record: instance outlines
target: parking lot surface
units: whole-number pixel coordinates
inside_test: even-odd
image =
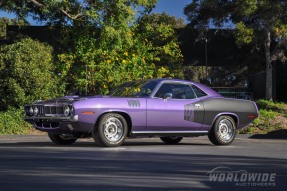
[[[0,135],[0,179],[1,191],[28,190],[39,190],[43,191],[60,190],[74,191],[95,190],[222,190],[286,190],[287,182],[287,139],[254,139],[247,135],[238,135],[231,146],[215,146],[210,143],[207,137],[184,138],[182,142],[176,145],[167,145],[162,143],[159,138],[149,138],[127,139],[122,147],[106,148],[98,147],[92,139],[81,139],[72,145],[66,146],[59,146],[51,143],[46,135]]]

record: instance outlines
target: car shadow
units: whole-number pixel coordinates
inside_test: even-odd
[[[7,142],[1,143],[0,141],[0,146],[3,147],[55,147],[102,147],[95,143],[93,139],[80,139],[76,142],[70,145],[58,145],[51,142],[49,140],[45,141],[39,141],[31,140],[33,141],[29,142],[26,140],[19,140],[15,139],[15,140]],[[184,140],[181,142],[177,144],[166,144],[157,139],[139,138],[130,138],[125,141],[122,146],[132,147],[149,146],[161,146],[166,145],[167,147],[170,146],[177,146],[177,147],[189,145],[197,146],[211,146],[212,144],[207,141],[205,142],[194,140],[191,141],[190,139],[185,141]]]
[[[280,129],[282,130],[278,130],[272,131],[266,134],[256,134],[249,137],[249,138],[254,139],[287,139],[287,129]]]

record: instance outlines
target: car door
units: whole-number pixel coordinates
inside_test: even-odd
[[[204,108],[201,100],[196,97],[196,95],[191,87],[191,84],[185,83],[180,83],[164,82],[158,89],[156,93],[152,97],[147,99],[147,131],[196,131],[201,128],[204,115]],[[194,115],[196,110],[197,116]]]

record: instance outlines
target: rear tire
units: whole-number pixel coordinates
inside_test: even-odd
[[[48,133],[48,135],[51,141],[56,144],[61,145],[69,145],[74,143],[75,141],[76,143],[77,138],[73,138],[65,137],[64,135],[60,134],[52,134]]]
[[[160,138],[164,143],[169,144],[176,144],[180,142],[183,138],[184,137],[160,137]]]
[[[95,126],[93,130],[92,135],[96,143],[100,146],[111,147],[115,147],[119,146],[124,142],[128,132],[128,127],[127,123],[125,119],[122,115],[114,113],[107,113],[102,116],[96,126]]]
[[[217,118],[213,126],[208,135],[209,140],[215,145],[227,145],[231,144],[234,140],[236,135],[236,126],[234,121],[232,117],[228,116],[221,116]]]

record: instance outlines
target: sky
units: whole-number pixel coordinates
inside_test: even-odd
[[[172,16],[176,16],[176,17],[185,19],[185,22],[187,22],[186,19],[186,17],[183,12],[185,6],[192,2],[192,0],[159,0],[155,8],[152,12],[155,13],[160,13],[165,12]]]
[[[192,2],[192,0],[158,0],[158,2],[155,8],[152,12],[153,13],[160,13],[165,12],[172,16],[175,16],[179,18],[182,18],[187,22],[185,15],[183,14],[183,10],[186,5]],[[6,17],[11,19],[16,17],[12,14],[9,14],[0,11],[0,17]],[[39,25],[39,23],[33,22],[30,23],[33,25]]]

